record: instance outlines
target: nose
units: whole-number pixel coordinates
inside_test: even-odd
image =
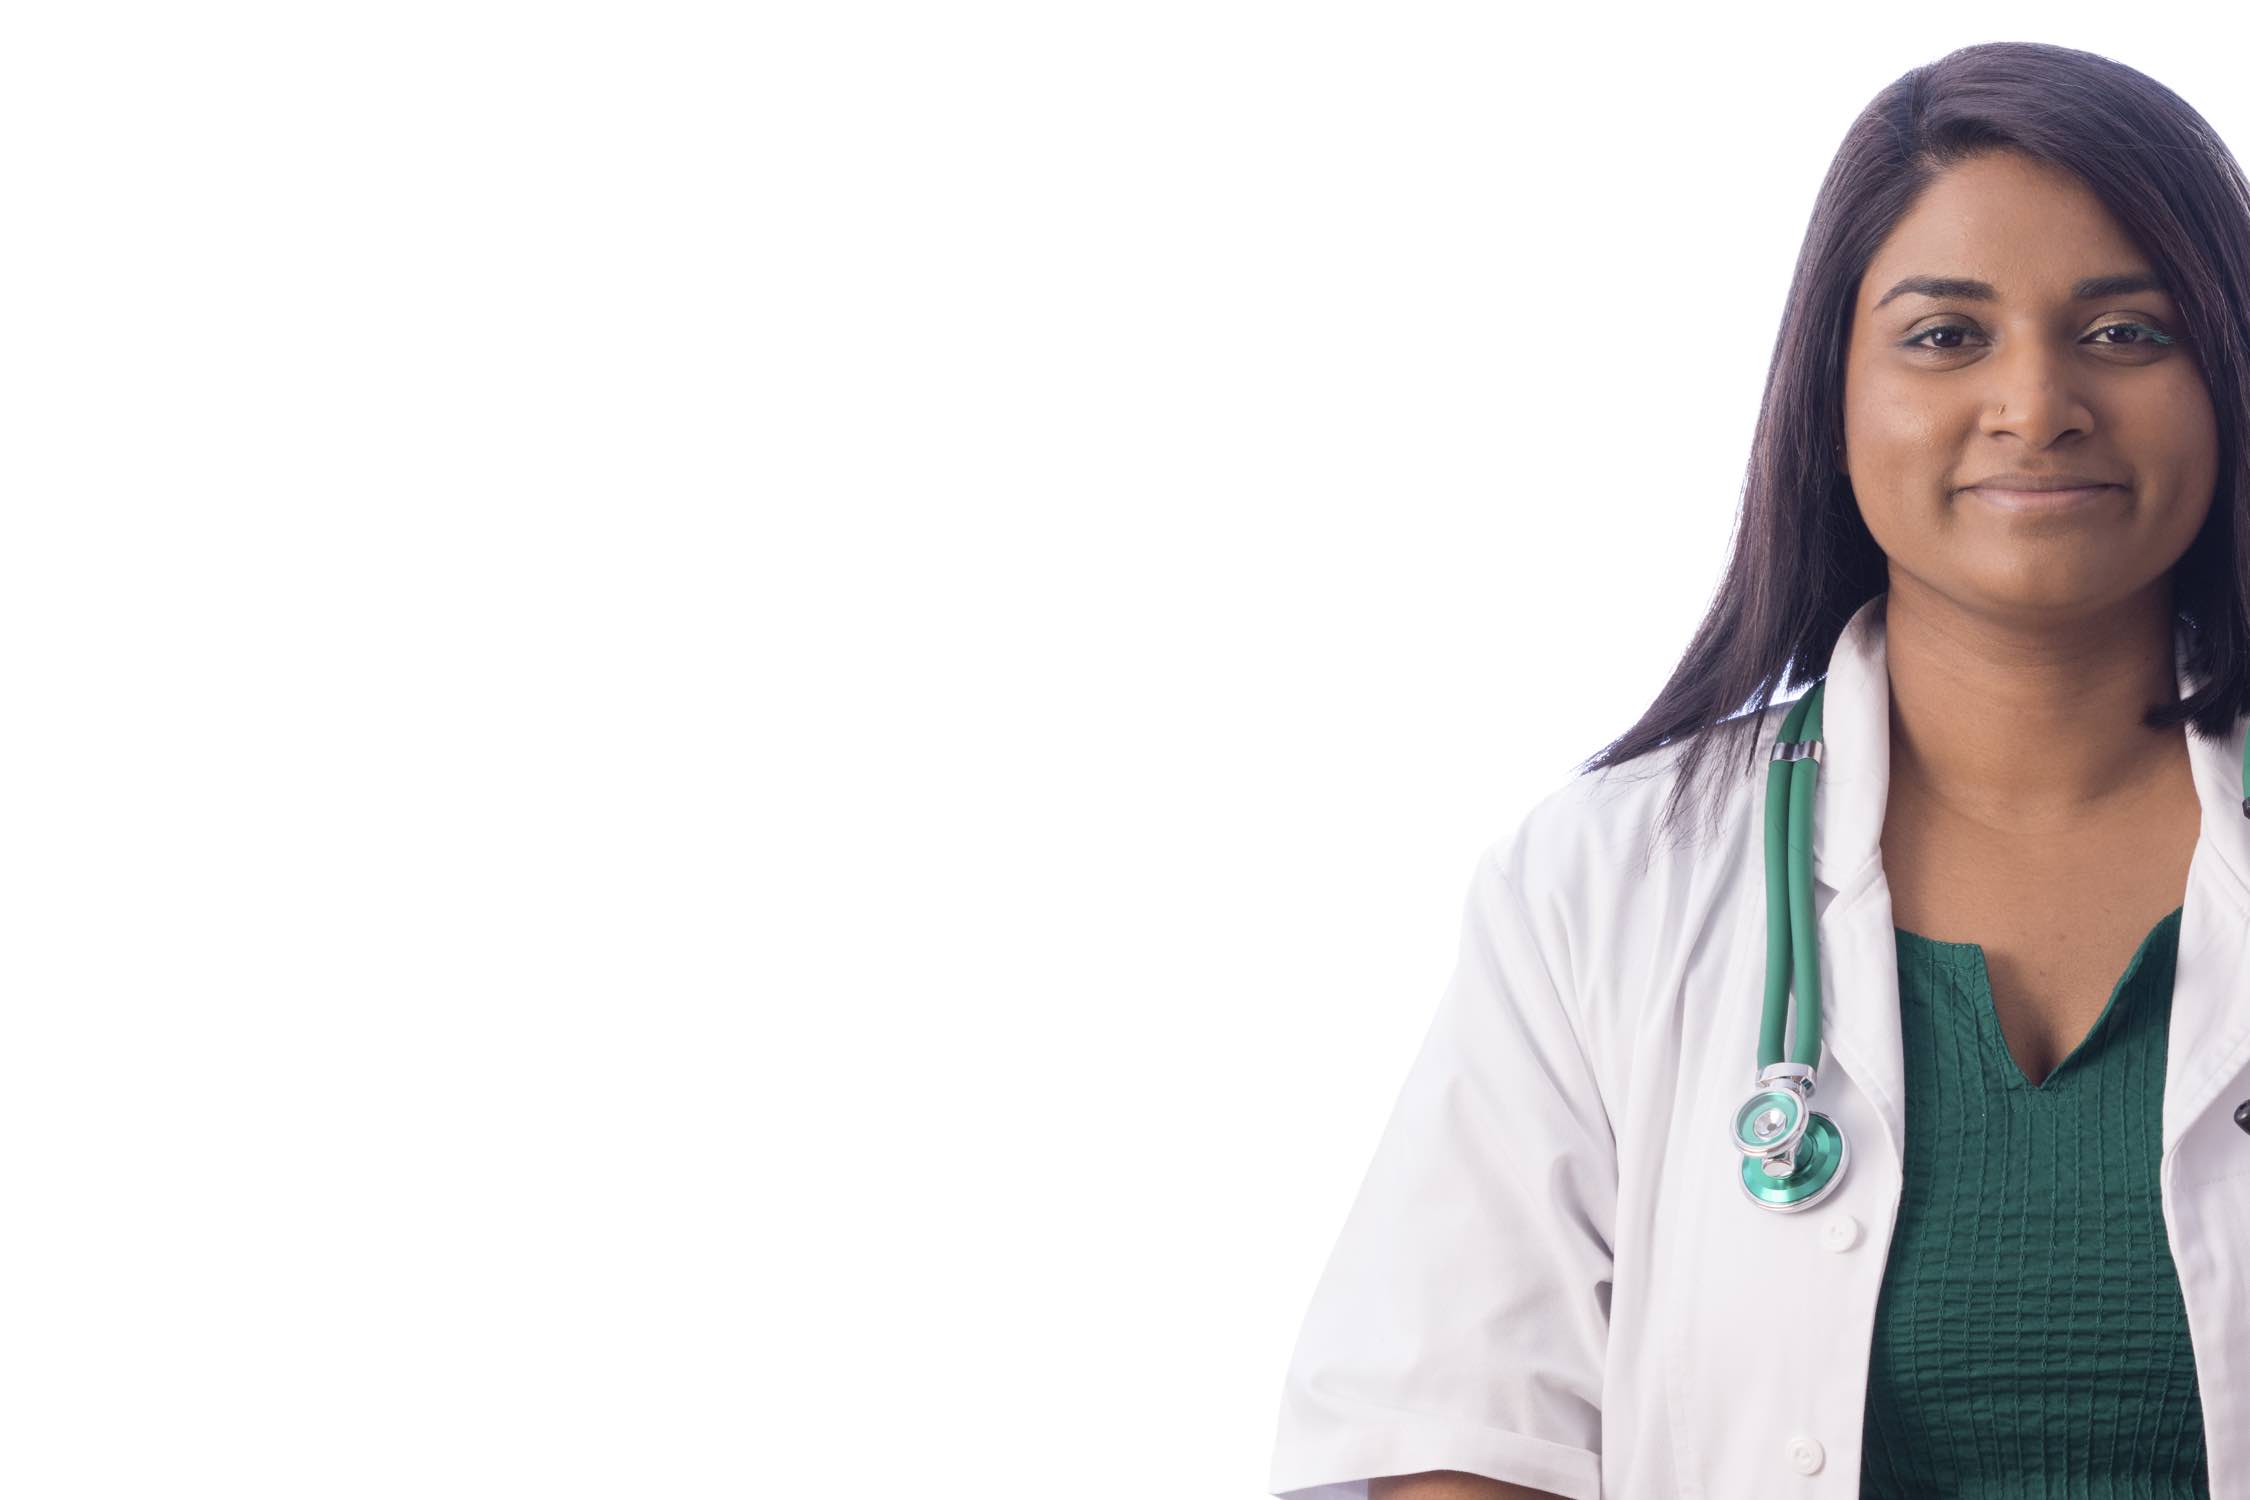
[[[2066,433],[2090,430],[2095,412],[2079,384],[2089,377],[2070,350],[2058,349],[2037,337],[2012,339],[1979,367],[1984,379],[1980,392],[1985,406],[1981,425],[1985,435],[2013,434],[2035,449],[2044,448]]]

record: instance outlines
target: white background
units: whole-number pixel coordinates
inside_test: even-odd
[[[1901,71],[1978,39],[2039,39],[2105,51],[2170,83],[2239,143],[2240,41],[2145,9],[2108,30],[2054,8],[1584,12],[1550,30],[1499,4],[21,6],[0,43],[5,515],[0,564],[0,1490],[14,1496],[1258,1496],[1295,1327],[1447,976],[1475,857],[1651,701],[1718,583],[1775,327],[1815,189],[1850,119]]]

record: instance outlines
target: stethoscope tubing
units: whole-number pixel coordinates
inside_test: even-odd
[[[1768,777],[1765,836],[1768,909],[1768,972],[1758,1060],[1761,1070],[1783,1060],[1793,961],[1797,997],[1795,1042],[1788,1060],[1817,1067],[1820,1047],[1820,984],[1811,872],[1814,804],[1816,797],[1825,677],[1792,706],[1783,723]]]

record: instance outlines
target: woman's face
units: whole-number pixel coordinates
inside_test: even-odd
[[[1876,253],[1858,288],[1846,359],[1844,465],[1868,529],[1887,555],[1893,590],[1926,590],[1980,616],[2033,621],[2085,615],[2163,581],[2205,521],[2218,475],[2216,415],[2176,303],[2161,290],[2079,287],[2087,279],[2151,275],[2155,267],[2076,177],[2012,151],[1998,151],[1958,165],[1936,179]],[[2044,509],[2011,509],[2010,498],[1970,487],[2008,471],[2103,480],[2109,486]],[[1984,284],[1902,290],[1912,277]]]

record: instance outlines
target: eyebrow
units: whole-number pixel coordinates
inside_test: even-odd
[[[1901,295],[1915,294],[1933,298],[1987,301],[1998,300],[1998,293],[1990,283],[1974,279],[1917,275],[1900,280],[1873,305],[1876,310]],[[2072,287],[2072,301],[2085,301],[2150,291],[2171,295],[2171,290],[2160,276],[2148,271],[2090,277],[2081,280]]]

